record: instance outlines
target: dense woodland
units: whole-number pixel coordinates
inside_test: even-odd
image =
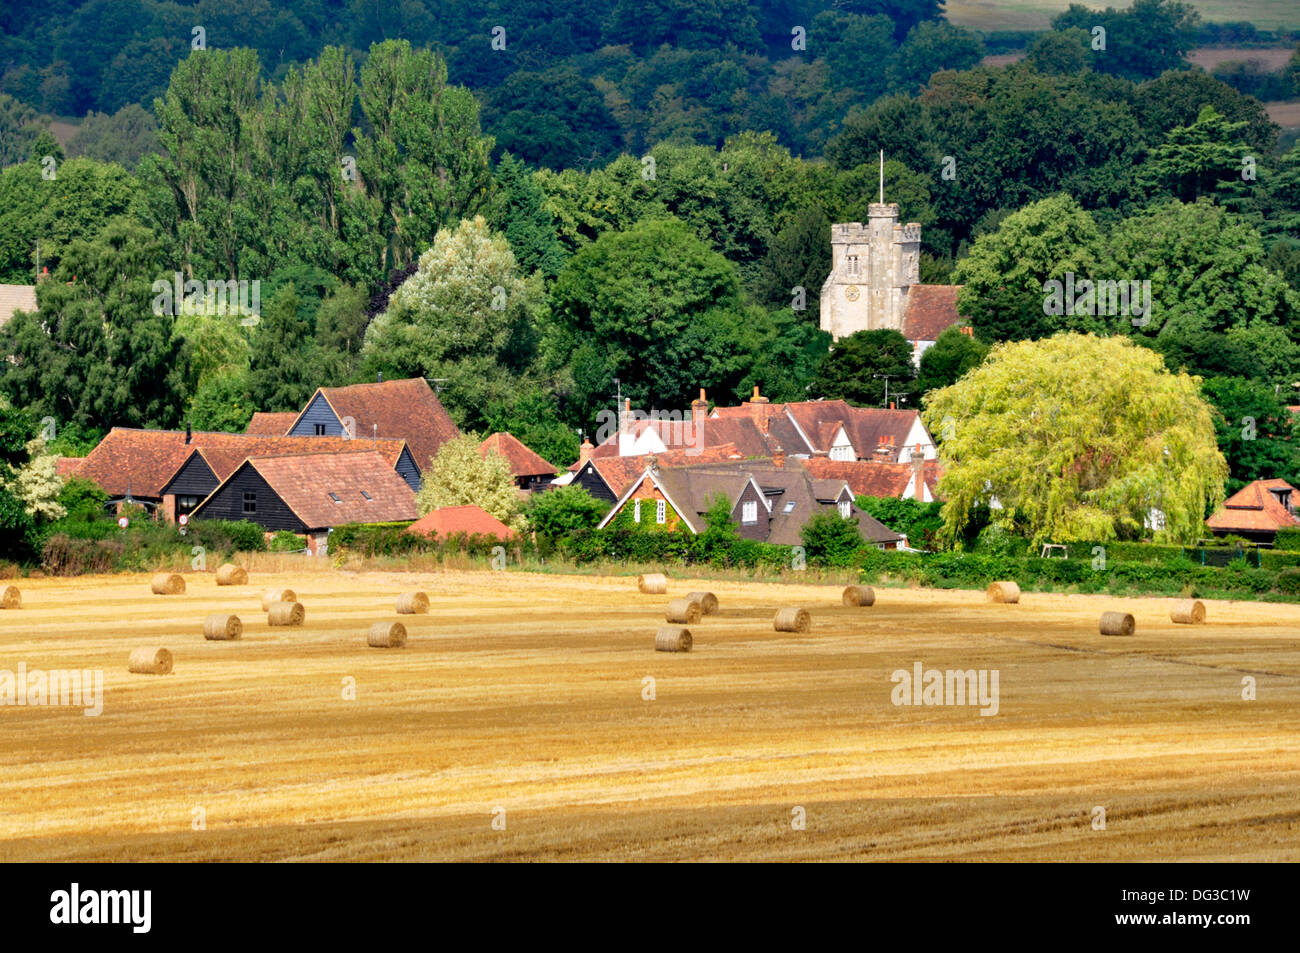
[[[1300,401],[1300,151],[1269,120],[1259,99],[1185,61],[1208,29],[1187,6],[1164,0],[1138,0],[1130,11],[1069,9],[1048,32],[1020,38],[1025,60],[1002,68],[977,65],[996,40],[950,25],[934,0],[691,4],[685,0],[599,0],[583,3],[294,3],[18,2],[0,10],[0,282],[38,284],[39,313],[17,317],[0,332],[0,394],[31,422],[54,417],[62,452],[81,452],[111,425],[241,429],[254,410],[296,410],[317,385],[420,375],[437,380],[441,398],[462,428],[511,431],[557,464],[568,464],[617,389],[642,408],[683,409],[700,386],[726,404],[759,386],[774,399],[833,397],[879,404],[882,372],[904,376],[897,398],[912,407],[980,362],[990,344],[1076,330],[1129,335],[1203,380],[1230,468],[1229,490],[1258,475],[1300,479],[1288,405]],[[901,334],[868,331],[834,349],[818,326],[817,294],[830,266],[829,224],[863,219],[875,194],[883,149],[886,198],[923,227],[922,282],[960,284],[976,338],[946,333],[914,376]],[[1150,321],[1044,314],[1043,281],[1066,274],[1151,282],[1156,307]],[[258,320],[227,313],[156,313],[154,282],[259,281]],[[86,116],[66,154],[47,129],[52,115]],[[1300,54],[1269,80],[1271,91],[1300,96]]]

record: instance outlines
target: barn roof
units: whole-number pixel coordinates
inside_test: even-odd
[[[280,436],[287,434],[299,415],[299,412],[254,412],[244,433],[251,435]]]
[[[429,461],[445,441],[458,437],[460,432],[424,377],[400,380],[318,389],[340,420],[350,416],[356,424],[356,437],[404,438],[410,447],[417,466],[423,473],[428,467]],[[294,422],[301,418],[301,412]]]
[[[378,452],[334,453],[250,457],[222,483],[222,488],[247,466],[255,469],[284,503],[310,531],[350,523],[396,522],[416,519],[415,494],[406,482]],[[219,486],[195,511],[196,515],[221,491]]]
[[[515,477],[536,476],[552,476],[558,472],[559,468],[548,462],[507,431],[492,434],[480,444],[480,454],[485,456],[494,450],[505,459]]]
[[[491,535],[503,541],[508,540],[512,534],[510,528],[477,505],[460,505],[434,509],[407,528],[406,532],[427,536],[433,533],[444,539],[455,534],[474,535]]]

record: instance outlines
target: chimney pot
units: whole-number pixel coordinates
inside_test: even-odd
[[[594,448],[589,439],[584,438],[583,442],[580,447],[579,465],[583,465],[591,459]]]
[[[188,445],[191,443],[192,437],[192,431],[190,422],[187,419],[186,425],[186,429],[185,444]]]
[[[785,451],[778,445],[774,451],[772,459],[774,466],[779,468],[783,468],[785,463]]]

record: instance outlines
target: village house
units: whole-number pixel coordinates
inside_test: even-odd
[[[317,389],[302,411],[295,416],[283,433],[292,436],[329,436],[368,439],[384,438],[405,440],[420,471],[427,469],[429,462],[444,442],[458,436],[460,432],[424,377],[400,380]],[[277,425],[284,419],[282,415],[268,415],[257,421],[259,430]]]
[[[678,451],[697,454],[710,448],[732,443],[743,457],[771,457],[778,451],[797,458],[823,457],[842,462],[864,461],[906,463],[918,451],[927,460],[937,459],[937,446],[915,410],[854,407],[839,399],[772,404],[755,386],[753,396],[736,407],[717,407],[710,413],[704,389],[693,403],[688,421],[653,419],[633,411],[628,400],[619,417],[619,430],[592,450],[592,459],[613,456],[640,456]]]
[[[543,458],[510,433],[498,432],[490,435],[480,445],[480,454],[485,457],[490,453],[494,452],[501,456],[508,464],[520,490],[525,493],[538,489],[550,483],[561,469]]]
[[[703,516],[720,496],[725,499],[742,538],[784,545],[800,545],[802,528],[816,513],[836,512],[845,519],[855,518],[864,541],[883,549],[892,549],[905,542],[905,537],[892,531],[856,506],[851,489],[843,481],[814,479],[802,466],[788,465],[781,454],[768,463],[745,460],[722,464],[664,467],[653,458],[612,507],[598,527],[641,525],[650,530],[673,531],[683,527],[696,535],[707,529]]]
[[[215,432],[171,431],[113,428],[86,457],[65,468],[61,462],[59,472],[91,480],[108,494],[110,505],[136,503],[170,521],[191,511],[248,456],[279,456],[327,452],[348,454],[366,452],[378,452],[413,490],[419,486],[420,473],[404,440],[352,440],[339,437],[325,438],[275,437]]]
[[[356,453],[322,453],[287,456],[252,456],[239,465],[192,513],[194,519],[250,520],[270,532],[287,530],[307,537],[307,551],[322,556],[328,552],[328,536],[332,528],[343,524],[412,521],[417,515],[414,491],[379,452],[367,451]]]
[[[1234,535],[1259,543],[1271,545],[1278,530],[1300,526],[1295,509],[1295,489],[1285,481],[1280,479],[1254,480],[1227,499],[1219,509],[1207,519],[1206,525],[1217,536]]]

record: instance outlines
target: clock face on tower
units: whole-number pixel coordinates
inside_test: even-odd
[[[859,288],[855,285],[849,285],[844,290],[845,298],[849,301],[854,301],[858,300],[860,293]]]

